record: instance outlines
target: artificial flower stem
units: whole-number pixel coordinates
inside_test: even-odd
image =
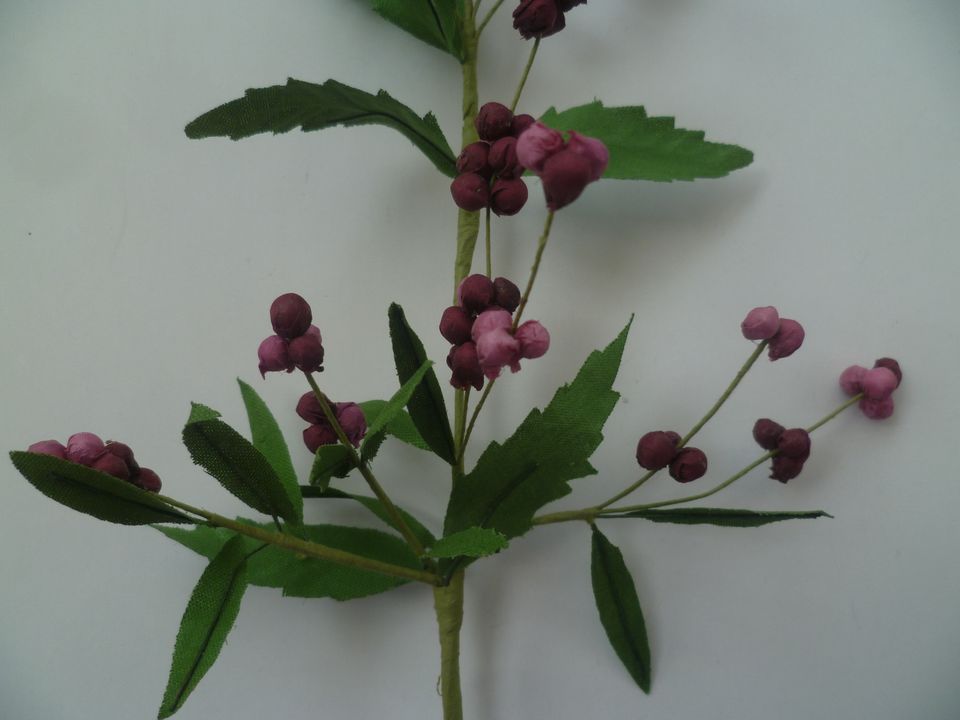
[[[657,473],[662,468],[658,468],[653,470],[650,470],[641,477],[634,483],[622,491],[612,497],[603,503],[597,506],[598,509],[602,509],[629,495],[638,489]]]
[[[441,654],[441,669],[439,687],[442,700],[443,720],[462,720],[463,716],[459,665],[460,631],[462,626],[464,591],[464,571],[460,570],[454,574],[447,585],[434,587],[434,604],[438,625]]]
[[[539,240],[535,257],[528,280],[527,285],[522,297],[513,321],[512,330],[516,330],[529,299],[537,276],[542,257],[548,241],[555,213],[549,210],[542,234]]]
[[[497,0],[497,2],[491,7],[477,28],[476,32],[476,36],[479,37],[487,25],[496,13],[505,0]]]
[[[511,112],[515,111],[538,51],[541,40],[538,36],[535,39],[526,64],[512,101],[510,107]]]
[[[485,237],[486,259],[486,273],[487,277],[492,279],[492,264],[491,241],[491,209],[487,206],[485,213]]]
[[[463,456],[470,438],[479,413],[486,401],[497,379],[493,378],[486,386],[471,416],[470,421],[466,428],[462,441],[460,445],[459,459],[462,464]]]

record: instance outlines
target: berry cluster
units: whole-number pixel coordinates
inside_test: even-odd
[[[756,421],[753,430],[753,438],[765,450],[778,452],[772,459],[770,477],[784,483],[798,476],[810,454],[811,444],[809,433],[801,428],[786,429],[781,425],[768,418],[761,418]]]
[[[29,446],[27,452],[49,455],[83,465],[128,482],[144,490],[156,493],[161,489],[161,480],[155,472],[138,464],[130,447],[121,442],[109,441],[105,442],[98,436],[87,431],[71,435],[66,446],[55,440],[40,441]]]
[[[565,25],[565,18],[564,13],[581,4],[585,4],[587,0],[521,0],[520,4],[513,10],[513,27],[518,30],[524,39],[548,37],[564,29]]]
[[[898,362],[891,358],[879,358],[875,363],[873,368],[869,370],[861,366],[853,365],[844,370],[839,379],[839,384],[844,393],[852,397],[861,393],[865,396],[860,401],[859,406],[862,412],[870,419],[885,419],[893,415],[894,407],[892,393],[899,386],[902,379],[902,372]]]
[[[284,371],[290,373],[296,368],[304,372],[322,372],[323,368],[324,351],[320,332],[318,328],[312,324],[312,312],[310,306],[299,294],[287,293],[276,298],[270,307],[270,318],[275,334],[263,340],[258,348],[259,368],[262,376],[271,371]]]
[[[459,389],[466,389],[471,386],[478,390],[482,389],[485,377],[492,380],[498,377],[503,367],[509,366],[512,372],[520,371],[520,358],[531,359],[540,357],[548,351],[550,340],[549,332],[536,320],[523,322],[514,331],[512,315],[520,304],[521,296],[519,289],[513,282],[501,277],[491,281],[486,275],[474,274],[464,279],[458,289],[459,304],[449,307],[443,312],[439,327],[441,335],[453,345],[447,357],[447,363],[452,372],[451,385]]]
[[[478,211],[488,206],[497,216],[513,216],[522,209],[528,199],[528,190],[521,176],[524,170],[517,160],[517,137],[536,121],[529,114],[514,115],[510,109],[500,103],[490,102],[482,106],[475,120],[475,124],[480,140],[466,146],[458,158],[456,166],[459,174],[451,184],[451,193],[457,206],[468,211]]]
[[[301,396],[296,408],[297,414],[311,425],[303,431],[303,441],[311,453],[316,453],[319,447],[338,443],[338,437],[323,411],[319,401],[312,391]],[[349,440],[356,448],[367,432],[367,423],[362,410],[357,404],[352,402],[334,403],[328,402],[339,424]]]
[[[671,431],[651,431],[641,437],[638,443],[636,454],[637,462],[642,468],[653,471],[661,469],[669,465],[669,473],[677,482],[685,483],[698,479],[705,474],[708,466],[706,454],[701,450],[693,447],[677,448],[681,438],[678,433]]]
[[[589,183],[599,180],[605,171],[609,161],[609,153],[605,145],[599,140],[581,135],[573,130],[568,132],[569,139],[565,140],[563,134],[536,121],[518,138],[516,152],[520,164],[541,178],[548,208],[552,211],[556,211],[577,199]]]
[[[797,321],[780,317],[778,311],[772,306],[756,307],[749,312],[741,324],[741,330],[745,338],[749,340],[768,340],[768,358],[773,361],[790,356],[802,345],[805,335],[804,329]]]

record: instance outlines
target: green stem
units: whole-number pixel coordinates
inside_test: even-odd
[[[492,264],[491,241],[491,209],[488,207],[485,212],[485,237],[486,259],[486,274],[488,278],[492,279]]]
[[[510,106],[510,111],[515,111],[538,51],[541,40],[538,36],[534,42],[522,75]]]
[[[555,213],[549,210],[542,234],[539,239],[534,261],[528,280],[527,284],[516,313],[512,327],[515,331],[517,327],[527,304],[537,276],[542,257],[548,241]]]
[[[464,571],[461,570],[454,574],[448,585],[434,588],[434,603],[438,626],[441,652],[440,692],[442,700],[443,720],[462,720],[463,716],[459,665],[460,637],[463,615],[464,585]]]
[[[479,25],[476,32],[476,36],[479,37],[487,25],[496,13],[505,0],[498,0],[487,13],[482,21]]]
[[[461,148],[479,139],[474,125],[479,106],[477,70],[477,34],[473,12],[466,12],[461,25],[465,56],[462,66],[462,119]],[[456,290],[462,280],[470,273],[480,222],[478,212],[470,212],[460,209],[458,215],[457,238],[457,251],[455,263],[454,292],[454,305],[457,301]]]
[[[478,416],[497,379],[493,379],[488,382],[471,416],[469,424],[467,425],[459,451],[459,460],[462,465],[464,454]]]

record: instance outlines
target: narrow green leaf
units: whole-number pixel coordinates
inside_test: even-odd
[[[221,417],[221,414],[217,411],[207,406],[200,403],[191,403],[191,411],[186,424],[190,424],[206,420],[213,420]]]
[[[362,445],[360,455],[362,463],[369,463],[375,457],[386,437],[386,430],[381,430],[371,435],[369,432],[365,435]]]
[[[642,106],[606,107],[599,100],[560,112],[552,107],[539,119],[545,124],[561,131],[572,130],[602,140],[610,152],[610,162],[603,177],[617,179],[637,179],[657,181],[692,180],[699,178],[717,178],[748,165],[753,161],[753,152],[738,146],[706,141],[704,132],[679,129],[674,126],[674,119],[669,117],[648,117]]]
[[[767,524],[794,519],[812,519],[832,516],[823,511],[757,511],[741,509],[695,507],[694,508],[657,509],[635,511],[616,515],[603,516],[603,519],[630,518],[641,518],[662,523],[672,523],[689,525],[702,524],[730,527],[759,527]]]
[[[244,97],[233,100],[203,114],[188,124],[184,130],[191,139],[222,136],[236,140],[264,132],[285,133],[299,126],[304,131],[320,130],[338,125],[351,126],[378,124],[398,130],[418,147],[440,171],[452,178],[456,173],[456,159],[433,114],[428,112],[423,118],[381,89],[376,95],[354,88],[331,79],[321,85],[289,78],[287,84],[246,90]]]
[[[293,522],[298,525],[303,523],[303,500],[300,493],[299,484],[287,445],[277,422],[265,403],[251,386],[238,378],[238,382],[246,409],[250,426],[253,446],[262,453],[273,468],[284,488],[292,506],[294,515]]]
[[[601,622],[609,640],[619,658],[636,683],[645,693],[649,693],[651,682],[651,659],[645,623],[631,574],[625,564],[620,550],[615,546],[594,526],[592,536],[591,573],[594,595]]]
[[[389,21],[421,40],[452,55],[462,63],[465,59],[465,53],[458,15],[463,9],[463,0],[373,0],[373,7],[376,12]]]
[[[386,427],[387,433],[401,441],[423,450],[430,450],[429,446],[423,439],[413,422],[408,412],[400,410],[395,417]],[[372,418],[376,418],[387,404],[385,400],[370,400],[359,404],[369,422]]]
[[[191,416],[183,430],[183,442],[189,451],[194,462],[202,467],[229,491],[249,506],[268,515],[275,515],[298,525],[298,516],[284,486],[271,465],[260,451],[227,424],[218,419],[195,419],[208,415],[197,411],[195,404]]]
[[[406,380],[368,427],[367,436],[374,435],[387,427],[390,422],[396,418],[398,413],[403,410],[433,364],[430,360],[425,360],[410,378]]]
[[[164,502],[155,495],[124,481],[84,466],[48,455],[18,451],[10,452],[11,460],[19,472],[35,487],[46,496],[70,508],[108,522],[129,525],[137,525],[157,523],[193,523],[190,518]]]
[[[407,405],[412,420],[423,439],[434,453],[451,465],[455,464],[455,454],[453,437],[442,392],[433,368],[427,370],[422,382],[413,393]],[[407,321],[403,310],[398,304],[392,303],[388,312],[391,339],[398,378],[404,385],[428,359],[422,343]]]
[[[493,554],[507,547],[509,543],[506,537],[495,530],[485,528],[473,527],[440,539],[426,553],[429,557],[442,558],[452,558],[462,556],[478,558]]]
[[[236,537],[223,545],[199,579],[185,610],[177,637],[168,681],[158,716],[161,720],[176,713],[217,658],[229,632],[235,622],[246,587],[246,565],[248,550],[242,538]]]
[[[310,474],[309,480],[310,484],[324,489],[328,487],[332,477],[342,478],[347,476],[354,466],[347,448],[342,445],[336,445],[325,445],[318,448]]]

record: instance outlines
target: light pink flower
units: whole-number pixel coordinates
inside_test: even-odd
[[[502,368],[509,365],[513,373],[520,370],[520,347],[518,341],[504,328],[496,328],[481,335],[476,343],[478,357],[481,369],[487,378],[492,380],[499,376]]]
[[[516,329],[515,338],[519,342],[521,358],[534,359],[543,356],[549,348],[550,342],[550,336],[547,330],[536,320],[531,320],[523,323]]]
[[[518,160],[522,166],[539,175],[543,170],[543,166],[547,159],[564,148],[564,139],[561,133],[541,123],[537,122],[522,132],[517,141],[516,150]]]
[[[501,308],[491,308],[480,313],[474,321],[471,332],[471,336],[474,342],[478,342],[480,337],[491,331],[498,329],[508,329],[512,326],[511,313]]]

